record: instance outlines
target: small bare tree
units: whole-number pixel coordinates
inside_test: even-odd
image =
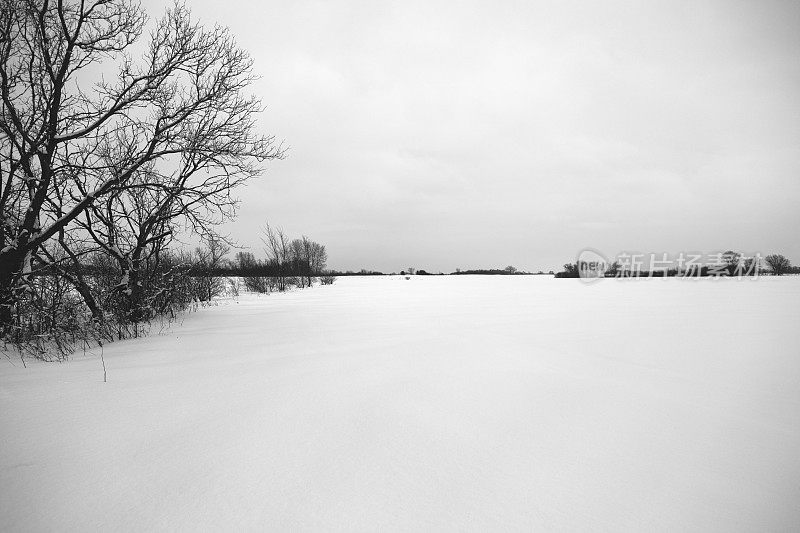
[[[765,257],[765,261],[772,271],[774,275],[780,276],[790,271],[791,267],[791,263],[789,259],[782,255],[778,254],[772,254]]]
[[[284,291],[288,288],[290,271],[289,270],[291,261],[292,253],[290,242],[281,227],[273,228],[266,224],[262,231],[263,231],[262,241],[265,245],[265,249],[270,265],[275,273],[274,280],[277,290]]]
[[[225,263],[225,257],[229,252],[231,248],[224,240],[217,236],[211,236],[206,239],[205,246],[197,247],[195,252],[197,260],[194,266],[199,282],[198,300],[203,301],[210,301],[224,292],[224,280],[219,275],[218,271],[222,268]]]
[[[269,280],[264,274],[266,266],[256,258],[252,252],[242,251],[236,253],[235,261],[238,269],[243,278],[245,287],[250,291],[260,293],[268,293],[270,288]]]
[[[313,276],[322,276],[327,265],[328,256],[325,246],[316,242],[311,241],[309,245],[310,269]]]
[[[290,262],[291,272],[297,280],[297,284],[301,289],[305,286],[311,286],[310,257],[309,242],[305,236],[301,239],[293,239],[289,244],[291,257]]]
[[[322,273],[320,276],[320,281],[321,285],[331,285],[335,282],[337,278],[335,276],[330,273]]]

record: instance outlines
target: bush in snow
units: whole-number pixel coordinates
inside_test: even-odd
[[[331,274],[326,274],[319,277],[320,283],[323,285],[332,285],[336,280],[336,276],[330,275]]]

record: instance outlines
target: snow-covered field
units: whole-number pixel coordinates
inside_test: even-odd
[[[0,360],[0,531],[183,530],[629,530],[784,531],[800,529],[800,277],[765,278],[755,281],[607,280],[591,285],[546,277],[343,278],[332,286],[265,297],[248,295],[190,315],[163,334],[108,345],[104,352],[109,382],[103,384],[100,358],[77,356],[66,364],[21,364]]]

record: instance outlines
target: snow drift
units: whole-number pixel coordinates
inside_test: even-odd
[[[103,351],[110,381],[103,383],[98,352],[60,364],[32,364],[26,369],[13,359],[0,361],[0,530],[382,530],[590,529],[595,530],[787,530],[800,528],[800,278],[745,280],[604,280],[593,285],[544,277],[489,277],[342,278],[333,286],[268,296],[246,295],[190,315],[163,334],[111,344]]]

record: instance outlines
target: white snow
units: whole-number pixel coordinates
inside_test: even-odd
[[[104,352],[109,382],[103,383],[99,353],[60,364],[0,363],[0,531],[184,530],[618,530],[772,531],[800,529],[800,277],[762,278],[756,281],[604,280],[592,285],[546,277],[460,277],[340,278],[335,285],[265,297],[248,296],[197,312],[162,334],[108,345]]]

